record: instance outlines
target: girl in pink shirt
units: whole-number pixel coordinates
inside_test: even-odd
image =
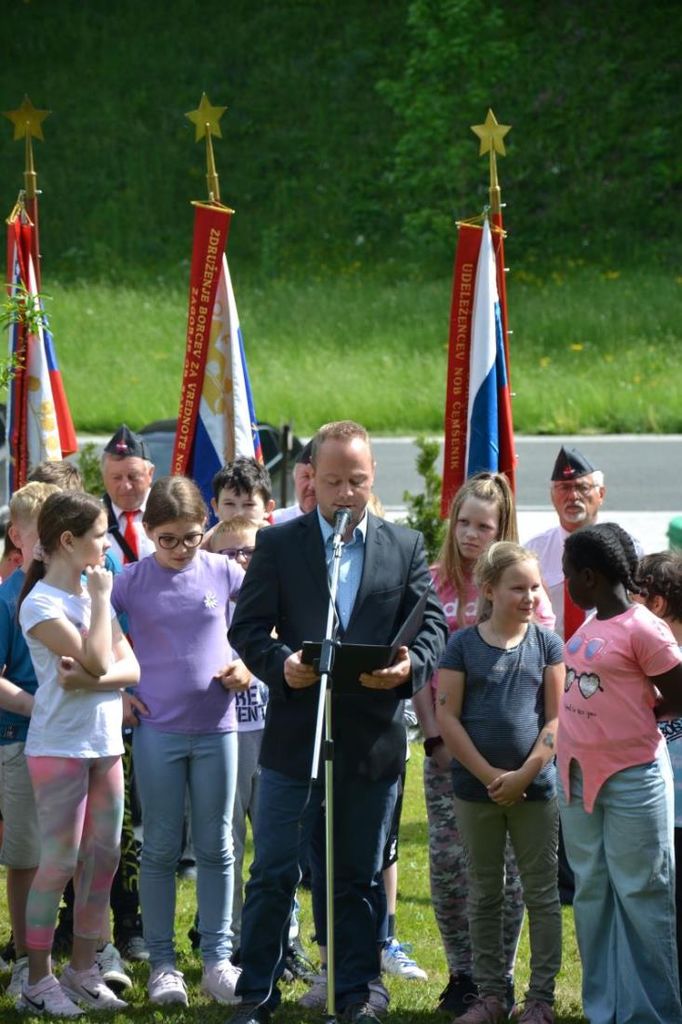
[[[662,712],[661,693],[670,710],[682,710],[682,656],[668,625],[642,605],[632,603],[628,593],[636,593],[637,555],[629,535],[615,524],[606,523],[578,530],[566,540],[563,568],[572,600],[582,609],[596,608],[596,615],[581,626],[565,646],[566,678],[559,716],[558,753],[560,810],[568,859],[575,874],[574,915],[583,971],[583,1008],[591,1024],[615,1024],[622,1021],[682,1024],[675,936],[672,775],[664,740],[657,727],[656,714]]]
[[[472,955],[466,900],[469,886],[464,847],[460,837],[455,812],[450,757],[439,734],[435,711],[437,676],[413,698],[413,704],[425,739],[424,782],[428,818],[431,897],[449,968],[449,982],[439,998],[439,1007],[461,1014],[476,991],[472,975]],[[443,605],[450,633],[478,622],[479,589],[472,576],[476,559],[496,540],[519,542],[513,494],[505,475],[485,472],[471,477],[457,492],[451,505],[446,534],[438,560],[431,570],[435,588]],[[513,1003],[513,968],[524,911],[522,888],[513,853],[509,847],[506,863],[504,935],[507,966],[507,998],[510,1010]],[[541,592],[534,621],[551,629],[555,620],[547,594]]]

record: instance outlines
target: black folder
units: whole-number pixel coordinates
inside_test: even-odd
[[[353,694],[378,692],[361,685],[358,677],[364,673],[370,673],[377,669],[388,667],[393,663],[400,647],[409,645],[418,633],[422,625],[426,604],[431,590],[430,586],[424,592],[400,627],[392,643],[383,645],[344,643],[337,643],[333,669],[333,691]],[[320,642],[304,641],[302,651],[302,663],[318,666],[322,647]]]

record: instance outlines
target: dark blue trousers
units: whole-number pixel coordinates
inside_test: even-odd
[[[242,914],[241,973],[236,990],[244,1003],[263,1003],[273,1010],[281,999],[276,983],[282,972],[288,937],[288,924],[299,875],[299,863],[310,842],[311,833],[324,798],[324,786],[294,779],[269,769],[262,769],[259,807],[254,827],[255,855]],[[334,777],[334,891],[336,991],[337,1008],[340,1012],[349,1004],[368,1000],[368,984],[380,974],[377,927],[381,904],[377,881],[397,791],[397,780],[370,781],[364,777]]]

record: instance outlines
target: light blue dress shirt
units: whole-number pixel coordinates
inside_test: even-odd
[[[352,539],[343,545],[341,552],[339,579],[337,594],[337,609],[343,629],[347,627],[359,589],[364,565],[366,533],[368,521],[367,512],[365,512],[362,519],[354,529]],[[325,549],[325,555],[328,569],[330,572],[333,555],[332,541],[333,537],[333,527],[322,517],[318,506],[317,513]]]

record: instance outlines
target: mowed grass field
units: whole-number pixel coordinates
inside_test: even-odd
[[[441,944],[432,909],[429,891],[426,814],[423,794],[421,745],[412,743],[400,838],[398,921],[398,934],[402,941],[412,943],[415,960],[430,974],[427,983],[385,979],[391,994],[391,1011],[388,1019],[394,1024],[436,1024],[452,1017],[435,1010],[438,995],[448,980]],[[195,910],[194,884],[183,881],[178,884],[177,926],[176,930],[180,969],[184,971],[190,994],[190,1007],[152,1007],[146,1000],[147,967],[140,965],[132,969],[134,985],[128,1010],[104,1018],[148,1024],[170,1021],[176,1024],[227,1024],[231,1010],[209,1001],[200,994],[201,968],[199,958],[191,950],[187,935]],[[563,965],[558,979],[556,1011],[558,1024],[584,1024],[580,999],[581,970],[576,948],[571,910],[564,907]],[[323,1014],[300,1009],[295,1001],[307,988],[302,982],[283,986],[284,1002],[276,1019],[284,1024],[305,1024],[324,1020]],[[525,925],[517,962],[517,992],[523,993],[528,976],[529,954],[527,930]],[[302,936],[309,954],[314,955],[314,948],[308,939],[312,931],[309,893],[302,894]],[[34,1020],[17,1012],[9,999],[0,994],[0,1021],[5,1024]],[[4,872],[0,872],[0,939],[4,942],[9,930],[5,898]],[[86,1024],[94,1024],[103,1014],[88,1013],[80,1019]]]
[[[387,270],[368,278],[359,264],[334,277],[321,271],[318,280],[241,279],[238,267],[232,273],[258,417],[276,424],[292,420],[297,433],[312,433],[321,422],[349,417],[364,423],[375,434],[440,432],[443,420],[451,281],[401,277],[390,279]],[[531,266],[510,271],[508,287],[514,425],[518,433],[676,432],[682,430],[681,304],[682,278],[662,269],[606,270],[573,262],[560,271]],[[109,431],[123,420],[136,429],[152,420],[177,415],[185,342],[188,271],[184,266],[165,278],[141,279],[138,285],[53,280],[45,267],[43,288],[71,409],[78,431]]]

